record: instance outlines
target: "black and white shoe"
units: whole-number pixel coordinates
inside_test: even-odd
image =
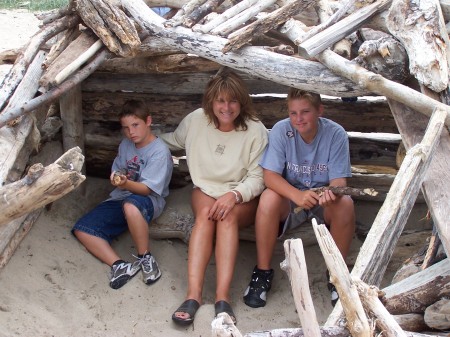
[[[331,303],[333,307],[334,307],[339,299],[339,295],[335,286],[329,281],[330,277],[328,270],[326,273],[327,283],[328,290],[330,291],[331,299]]]
[[[148,253],[138,260],[141,267],[142,272],[143,276],[143,281],[148,285],[152,284],[158,280],[161,276],[161,272],[155,259],[150,253]]]
[[[133,263],[128,262],[120,260],[120,261],[115,262],[111,268],[110,274],[109,279],[110,277],[110,287],[114,289],[119,289],[135,276],[141,268],[141,266],[137,261]]]
[[[267,294],[271,287],[272,280],[274,276],[274,269],[266,270],[259,270],[256,265],[253,271],[251,280],[247,288],[244,293],[244,297],[243,297],[245,304],[249,306],[255,308],[262,307],[266,306]]]

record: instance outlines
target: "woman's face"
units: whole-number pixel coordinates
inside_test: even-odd
[[[233,98],[230,94],[224,93],[219,93],[219,95],[214,99],[213,104],[213,114],[217,117],[219,124],[219,130],[224,131],[230,131],[235,128],[234,124],[234,120],[240,115],[241,105],[236,98]]]

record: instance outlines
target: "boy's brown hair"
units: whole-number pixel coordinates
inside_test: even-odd
[[[240,103],[241,107],[240,114],[234,121],[234,125],[236,129],[247,130],[246,120],[258,120],[249,92],[245,83],[240,76],[233,72],[228,70],[224,70],[215,75],[208,83],[203,96],[202,106],[206,115],[207,115],[210,121],[214,123],[216,127],[219,127],[219,122],[213,111],[213,101],[222,93],[230,99],[235,99]]]
[[[144,121],[147,121],[147,117],[151,115],[149,110],[147,106],[143,101],[131,99],[132,100],[127,100],[124,104],[120,113],[119,114],[119,120],[127,116],[135,116]]]
[[[299,89],[294,88],[290,88],[288,93],[287,100],[288,101],[294,99],[307,99],[315,108],[319,108],[319,107],[322,103],[320,95],[315,93],[306,91]]]

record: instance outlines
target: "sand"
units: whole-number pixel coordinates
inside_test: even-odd
[[[162,278],[152,286],[145,285],[139,275],[119,290],[109,288],[108,279],[109,267],[101,263],[88,253],[70,233],[71,227],[78,218],[107,196],[112,187],[106,179],[88,177],[82,187],[53,203],[50,209],[44,211],[5,267],[0,272],[0,336],[195,336],[210,336],[214,310],[215,267],[213,258],[208,268],[205,281],[203,303],[196,316],[195,323],[188,327],[177,327],[171,320],[172,313],[184,299],[186,288],[187,258],[187,244],[177,239],[151,240],[151,250],[158,262],[162,271]],[[296,312],[288,277],[278,266],[284,258],[282,242],[278,243],[273,262],[275,277],[266,308],[253,309],[243,304],[242,297],[255,263],[256,250],[254,242],[241,241],[239,254],[231,290],[231,301],[238,320],[237,326],[242,333],[283,328],[300,327],[300,322]],[[324,323],[332,309],[325,279],[325,263],[316,243],[305,247],[309,281],[317,317],[320,324]],[[37,20],[28,12],[0,11],[0,34],[2,41],[1,50],[22,46],[37,28]],[[424,244],[428,231],[423,231],[420,235],[404,234],[388,267],[384,283],[388,283],[395,271],[406,257],[410,256]],[[122,257],[130,260],[135,251],[130,235],[125,234],[112,244]],[[356,209],[359,220],[371,221],[376,214],[380,205],[361,205]],[[355,236],[348,262],[353,265],[362,242]],[[418,219],[424,215],[422,206],[413,214],[413,219]],[[413,220],[411,226],[420,222]]]

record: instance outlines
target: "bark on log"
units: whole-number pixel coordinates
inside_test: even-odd
[[[387,23],[390,33],[401,42],[406,49],[409,57],[409,69],[411,74],[421,83],[433,90],[439,92],[447,88],[448,84],[449,71],[448,66],[448,55],[450,55],[448,32],[447,33],[438,0],[424,0],[417,2],[412,2],[408,0],[394,0],[389,11]]]
[[[433,265],[428,268],[406,278],[383,289],[384,294],[382,301],[388,311],[392,314],[397,315],[411,313],[423,313],[427,306],[435,302],[442,297],[450,295],[450,262],[448,258]]]
[[[308,334],[301,328],[279,328],[281,329],[276,329],[268,331],[251,332],[246,334],[245,337],[308,337]],[[346,328],[335,326],[331,327],[320,327],[320,333],[322,337],[349,337],[349,332]]]
[[[66,31],[62,37],[52,46],[47,56],[42,65],[43,69],[48,69],[49,67],[55,60],[70,44],[73,41],[80,35],[79,27],[72,27]]]
[[[304,254],[303,245],[301,239],[292,240],[288,239],[283,243],[286,259],[281,264],[281,269],[286,272],[289,278],[296,308],[303,329],[308,336],[316,337],[320,337],[321,335],[309,287],[307,268]]]
[[[372,330],[370,327],[368,319],[364,311],[354,280],[352,280],[345,262],[339,250],[325,225],[318,225],[317,221],[314,217],[312,220],[313,228],[330,275],[330,281],[336,288],[339,295],[339,302],[342,304],[347,321],[347,326],[352,336],[356,336],[367,337],[372,336]]]
[[[254,36],[262,35],[268,31],[273,29],[286,22],[291,17],[297,13],[308,8],[313,2],[312,0],[300,0],[298,1],[294,1],[278,9],[261,19],[259,19],[253,23],[233,33],[228,36],[229,41],[226,44],[222,50],[223,53],[227,53],[230,51],[239,49],[245,44],[251,41]]]
[[[207,0],[207,1],[193,10],[189,15],[184,18],[183,23],[184,26],[190,28],[192,27],[198,22],[205,16],[210,13],[224,1],[225,0]]]
[[[77,11],[86,25],[90,27],[108,48],[112,52],[123,57],[134,56],[136,48],[140,45],[141,42],[135,27],[133,23],[120,8],[103,0],[77,0]]]
[[[379,285],[386,269],[387,263],[392,255],[397,241],[403,229],[409,214],[419,191],[420,184],[424,177],[427,169],[437,146],[447,112],[441,110],[437,110],[431,119],[421,144],[408,152],[385,200],[359,253],[351,274],[369,284]],[[342,309],[338,302],[327,321],[326,325],[334,325],[341,315]],[[423,152],[426,147],[429,151]]]
[[[399,42],[391,37],[384,37],[377,40],[365,41],[360,47],[358,51],[358,56],[353,60],[363,67],[386,78],[402,84],[410,75],[408,69],[408,57],[404,48]]]
[[[54,163],[44,168],[42,164],[36,164],[32,166],[28,172],[27,176],[20,180],[4,186],[0,190],[0,194],[1,198],[4,202],[0,214],[0,227],[12,220],[37,209],[60,198],[77,187],[84,181],[85,177],[79,173],[85,160],[79,148],[73,148],[67,152]]]

